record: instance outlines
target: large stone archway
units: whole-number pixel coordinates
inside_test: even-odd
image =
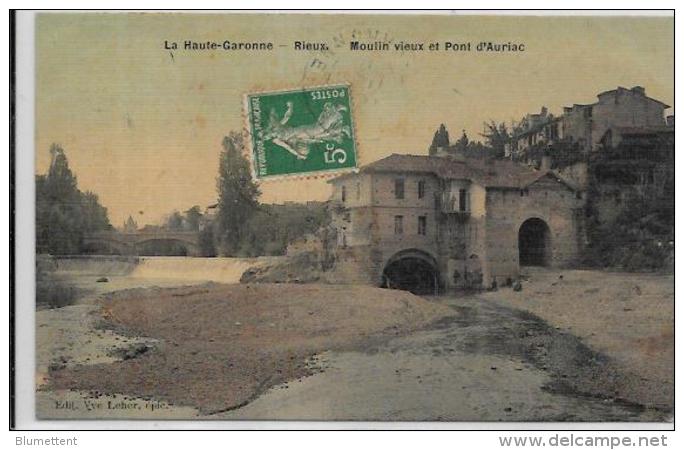
[[[417,249],[406,249],[395,254],[388,260],[383,269],[381,287],[397,289],[410,291],[415,294],[430,295],[439,293],[439,268],[436,259],[428,253]]]
[[[550,266],[552,259],[551,234],[549,226],[544,220],[534,217],[524,221],[519,228],[518,235],[519,262],[521,266]]]

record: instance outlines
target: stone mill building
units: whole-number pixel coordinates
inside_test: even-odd
[[[519,276],[521,265],[568,266],[576,261],[581,243],[583,202],[581,192],[549,170],[535,170],[508,160],[484,160],[453,157],[393,154],[363,167],[356,173],[349,173],[330,180],[333,187],[332,199],[333,225],[336,231],[336,270],[339,278],[349,282],[400,288],[422,293],[428,293],[456,288],[477,288],[510,283]]]

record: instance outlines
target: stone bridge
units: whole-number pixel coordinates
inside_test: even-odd
[[[84,236],[83,246],[87,253],[99,253],[129,255],[140,255],[145,252],[145,248],[153,248],[171,244],[180,251],[179,255],[184,253],[185,256],[200,256],[199,239],[199,233],[192,231],[157,231],[149,232],[145,231],[133,232],[104,231],[100,232],[89,233]]]

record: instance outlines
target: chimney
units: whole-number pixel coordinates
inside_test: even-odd
[[[643,96],[645,96],[645,88],[641,86],[635,86],[631,88],[631,91],[635,94]]]

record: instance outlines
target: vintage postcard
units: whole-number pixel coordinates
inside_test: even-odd
[[[674,16],[668,13],[582,16],[489,12],[485,14],[433,13],[41,12],[35,15],[35,414],[37,421],[60,419],[360,421],[369,422],[625,422],[674,424]]]

